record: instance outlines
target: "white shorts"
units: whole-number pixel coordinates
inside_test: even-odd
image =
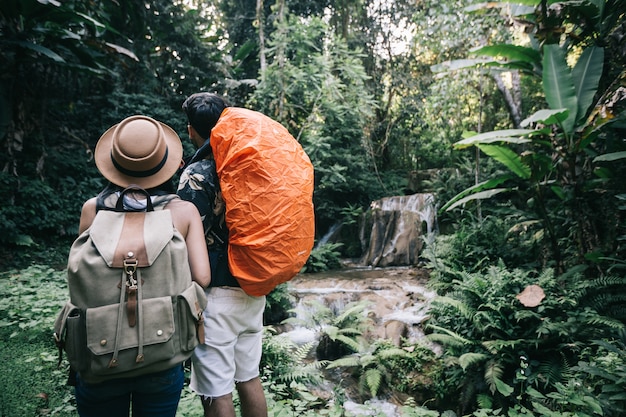
[[[207,306],[204,312],[205,344],[197,346],[192,356],[190,388],[199,395],[210,397],[218,397],[231,393],[236,382],[245,382],[259,376],[259,367],[262,351],[263,314],[265,307],[265,296],[255,297],[247,295],[241,288],[231,287],[211,287],[206,290],[207,298]]]

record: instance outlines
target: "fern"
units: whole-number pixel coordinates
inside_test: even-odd
[[[360,343],[360,341],[354,339],[354,338],[343,336],[345,335],[339,334],[335,337],[334,341],[335,340],[338,341],[349,347],[352,351],[357,352],[362,348],[362,343]]]
[[[454,341],[461,345],[468,345],[473,343],[465,338],[454,332],[439,326],[433,325],[429,325],[428,328],[434,330],[439,331],[450,337]],[[436,338],[439,334],[430,334],[429,337],[432,340]]]
[[[502,378],[504,374],[504,369],[501,363],[494,360],[491,360],[486,364],[484,372],[484,378],[492,394],[494,394],[498,388],[498,383]]]
[[[370,395],[375,398],[381,385],[383,377],[379,369],[375,368],[371,368],[366,370],[363,376],[366,386],[369,390]]]
[[[609,328],[616,330],[624,329],[626,327],[622,321],[608,317],[600,316],[596,316],[590,318],[585,322],[592,326],[602,327]]]
[[[376,354],[379,358],[386,359],[397,357],[407,357],[409,353],[405,350],[400,348],[391,347],[391,348],[382,349],[376,353],[378,354]]]
[[[477,401],[478,406],[482,409],[492,409],[493,407],[493,401],[492,397],[487,395],[482,394],[478,394],[476,399]]]
[[[433,305],[440,304],[444,306],[452,307],[454,309],[459,312],[462,317],[469,319],[475,314],[475,310],[471,308],[468,304],[461,300],[450,297],[442,296],[434,298],[431,302]]]
[[[387,375],[386,368],[381,363],[391,358],[399,358],[409,356],[407,351],[388,344],[383,341],[378,341],[368,347],[366,351],[343,357],[328,363],[327,369],[338,368],[357,368],[353,371],[359,376],[359,380],[364,390],[367,390],[372,397],[376,396],[381,387],[383,382],[390,381],[392,377]]]
[[[290,371],[279,376],[278,375],[278,380],[283,382],[318,383],[321,379],[320,372],[326,365],[326,361],[314,361],[306,364],[293,367]]]
[[[308,342],[298,347],[293,354],[293,359],[295,363],[302,363],[307,357],[311,350],[313,346],[314,342]]]
[[[365,301],[361,301],[363,302],[353,303],[349,304],[347,308],[339,315],[335,318],[334,322],[339,323],[350,322],[350,323],[354,322],[358,322],[362,321],[355,318],[359,317],[369,305],[369,302]]]
[[[455,336],[447,334],[438,333],[434,333],[426,336],[429,341],[434,343],[438,343],[444,345],[448,347],[452,347],[461,348],[467,345],[468,341],[459,337],[455,335]]]
[[[459,357],[458,361],[460,365],[464,371],[469,367],[479,364],[483,362],[489,358],[489,355],[478,353],[470,352],[464,354]]]
[[[513,340],[496,340],[484,341],[480,343],[492,354],[496,354],[500,353],[505,350],[508,351],[514,350],[529,344],[529,341],[525,339],[517,339]]]
[[[538,367],[538,371],[545,386],[552,385],[565,381],[573,377],[573,373],[570,365],[567,359],[563,354],[558,357],[553,357],[548,360],[542,361]]]
[[[359,366],[361,362],[359,357],[355,355],[350,356],[346,356],[333,361],[328,362],[326,366],[327,369],[335,368],[340,367],[355,367]]]
[[[325,367],[326,361],[306,361],[315,342],[309,342],[301,346],[296,346],[285,334],[272,337],[264,337],[263,355],[261,367],[265,369],[273,375],[274,380],[281,382],[317,383],[321,380],[320,370]]]

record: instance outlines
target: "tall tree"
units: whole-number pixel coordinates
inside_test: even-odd
[[[101,186],[90,159],[91,150],[100,134],[113,123],[133,113],[168,116],[164,120],[183,124],[179,111],[183,96],[200,89],[219,88],[218,83],[228,69],[211,39],[206,37],[212,21],[202,18],[203,9],[188,9],[180,2],[164,0],[147,3],[139,1],[109,2],[37,0],[7,0],[0,4],[0,144],[0,191],[7,197],[0,210],[0,242],[32,244],[32,239],[73,233],[78,208],[81,202]],[[176,108],[175,116],[170,116],[167,109]],[[33,213],[24,219],[23,212]],[[66,193],[69,183],[73,192]]]
[[[369,204],[370,199],[376,196],[376,182],[368,166],[363,139],[363,133],[374,104],[365,87],[366,76],[360,54],[349,49],[343,40],[335,36],[321,19],[312,18],[305,21],[285,12],[285,17],[276,19],[276,27],[268,43],[268,65],[250,105],[284,124],[302,144],[314,163],[316,174],[315,203],[319,229],[322,233],[340,217],[339,211],[348,204]]]

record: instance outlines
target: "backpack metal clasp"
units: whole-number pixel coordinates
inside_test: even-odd
[[[135,276],[135,273],[137,269],[138,263],[137,259],[135,257],[133,252],[128,252],[126,259],[124,259],[123,263],[123,267],[125,272],[127,276],[127,280],[126,285],[131,289],[137,289],[137,280]]]

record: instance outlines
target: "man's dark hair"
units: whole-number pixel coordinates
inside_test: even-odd
[[[216,124],[222,112],[226,108],[231,106],[223,97],[216,94],[205,92],[201,92],[190,95],[183,103],[182,108],[186,115],[189,123],[203,139],[208,139],[212,129]]]

